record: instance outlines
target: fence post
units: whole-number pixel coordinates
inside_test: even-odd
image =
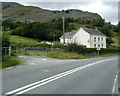
[[[9,56],[11,56],[11,46],[9,46]]]

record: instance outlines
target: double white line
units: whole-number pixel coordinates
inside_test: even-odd
[[[6,93],[4,94],[22,94],[36,88],[46,84],[53,81],[68,75],[81,70],[88,67],[92,66],[99,63],[111,60],[116,59],[118,58],[112,58],[114,59],[109,59],[98,61],[99,62],[90,63],[86,65],[79,67],[76,68],[65,72],[59,74],[48,78],[42,80],[31,84],[25,86],[14,90]]]

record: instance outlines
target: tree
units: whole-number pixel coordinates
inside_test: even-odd
[[[4,21],[3,20],[2,25],[4,28],[5,29],[7,28],[14,29],[17,27],[17,24],[11,20],[10,21],[9,19]],[[5,31],[7,30],[5,30],[3,30]]]
[[[106,39],[107,46],[109,46],[113,43],[115,42],[109,37]]]
[[[2,47],[9,47],[10,45],[10,40],[9,33],[7,31],[3,31],[2,34]]]
[[[105,21],[104,19],[99,19],[95,20],[96,19],[92,20],[92,25],[95,26],[102,27],[104,25]]]
[[[99,29],[99,30],[107,36],[110,37],[112,36],[112,32],[110,31],[108,27],[104,26]]]

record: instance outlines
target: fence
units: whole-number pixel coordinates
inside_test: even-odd
[[[45,52],[58,50],[61,48],[54,48],[42,47],[25,47],[24,50],[29,51],[43,51]]]
[[[26,50],[37,51],[48,51],[50,49],[46,47],[25,47],[24,50],[28,51]]]
[[[23,47],[25,48],[21,47],[23,48],[18,47],[20,48],[16,47],[12,47],[11,49],[11,45],[10,47],[2,47],[2,55],[5,56],[10,56],[14,54],[20,53],[26,51],[30,51],[35,52],[39,51],[40,52],[45,52],[52,51],[59,50],[59,48],[55,48],[41,47]]]
[[[5,56],[11,56],[12,51],[11,46],[9,47],[2,47],[2,55]]]

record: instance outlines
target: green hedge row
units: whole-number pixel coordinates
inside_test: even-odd
[[[83,53],[83,54],[86,53],[97,53],[97,52],[96,48],[86,48],[86,47],[82,45],[70,44],[64,48],[66,48],[66,51],[72,52]],[[100,53],[104,54],[105,53],[116,53],[120,52],[120,48],[101,48]]]

